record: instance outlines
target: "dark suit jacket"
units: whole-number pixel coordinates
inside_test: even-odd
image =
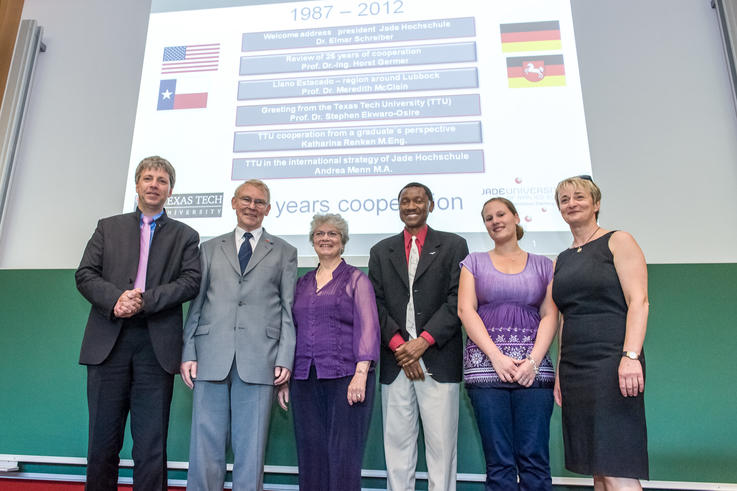
[[[462,355],[463,351],[461,323],[457,315],[457,296],[461,262],[469,252],[465,239],[455,234],[437,231],[429,227],[416,272],[413,289],[417,335],[426,330],[434,339],[436,343],[429,347],[422,357],[428,370],[438,382],[460,382],[462,378]],[[369,276],[375,289],[382,339],[380,366],[380,383],[390,384],[401,370],[387,344],[398,331],[405,340],[410,339],[406,327],[406,307],[409,300],[408,269],[403,233],[379,241],[370,251]]]
[[[79,360],[82,365],[100,365],[108,357],[118,337],[124,320],[114,316],[113,309],[122,292],[133,288],[138,266],[140,246],[140,210],[135,212],[101,219],[86,247],[75,277],[78,290],[92,305],[85,331]],[[158,220],[150,247],[145,291],[143,295],[144,308],[131,320],[146,322],[156,357],[163,369],[172,374],[179,371],[182,347],[182,303],[192,299],[198,292],[200,283],[199,236],[192,228],[168,217],[165,212]]]

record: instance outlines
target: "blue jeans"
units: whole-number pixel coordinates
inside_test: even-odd
[[[553,406],[553,389],[537,388],[503,389],[487,388],[477,388],[467,385],[466,389],[472,403],[481,437],[486,461],[487,477],[485,487],[486,491],[497,490],[552,490],[552,484],[549,463],[549,442],[550,422]]]

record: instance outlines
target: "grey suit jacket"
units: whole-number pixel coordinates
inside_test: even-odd
[[[183,361],[197,361],[197,379],[209,381],[223,380],[228,374],[235,358],[239,376],[244,382],[273,385],[275,365],[292,370],[295,345],[295,331],[292,314],[292,309],[297,273],[297,250],[284,241],[264,231],[254,250],[245,272],[241,274],[236,252],[233,231],[201,244],[202,281],[199,294],[191,303],[184,331]]]

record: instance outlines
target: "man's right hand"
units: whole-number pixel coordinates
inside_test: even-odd
[[[186,361],[181,363],[180,368],[180,373],[185,384],[192,390],[194,386],[194,380],[197,376],[197,361]]]
[[[407,364],[402,367],[407,378],[411,380],[424,380],[425,376],[419,361],[417,361]]]
[[[397,362],[400,366],[413,363],[417,363],[430,345],[424,337],[418,337],[405,342],[395,350],[394,355]]]
[[[135,289],[133,290],[127,290],[123,292],[117,301],[114,307],[113,312],[114,315],[119,318],[129,318],[139,312],[143,307],[142,293],[140,289]]]
[[[284,411],[288,411],[289,395],[289,383],[287,382],[277,387],[277,400],[279,405]]]

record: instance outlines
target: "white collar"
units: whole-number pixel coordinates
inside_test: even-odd
[[[234,232],[235,238],[236,248],[239,248],[242,242],[243,238],[243,234],[246,233],[246,230],[241,228],[242,227],[237,226]],[[259,240],[264,231],[263,227],[258,227],[258,228],[250,231],[253,237],[251,241],[252,246],[258,243]]]

